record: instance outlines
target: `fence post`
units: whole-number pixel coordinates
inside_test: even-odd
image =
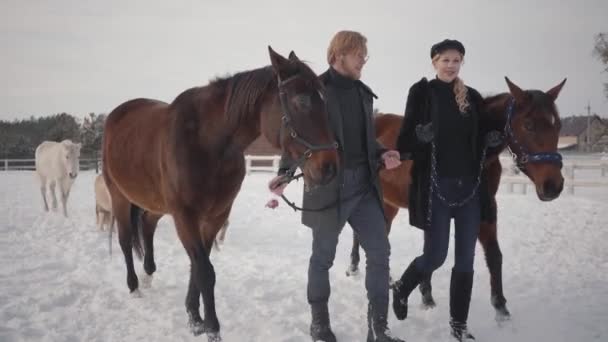
[[[523,188],[522,191],[525,196],[527,193],[527,187],[528,183],[527,182],[523,182],[522,184]]]
[[[249,175],[251,174],[251,166],[252,162],[250,157],[251,156],[247,155],[245,157],[246,170],[246,174]]]
[[[279,168],[280,157],[278,156],[273,156],[272,166],[274,170],[274,172],[277,172]]]
[[[7,171],[8,171],[8,159],[5,159],[4,162],[4,170]]]
[[[508,185],[508,193],[513,193],[514,189],[514,184],[513,182],[509,182]]]
[[[570,194],[574,194],[574,182],[575,164],[572,165],[565,168],[566,177],[567,175],[565,182],[566,180],[569,184],[568,185],[568,193]]]

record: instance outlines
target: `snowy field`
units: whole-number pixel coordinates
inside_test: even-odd
[[[170,216],[161,220],[155,239],[157,271],[150,287],[142,289],[143,298],[132,298],[128,292],[123,257],[115,239],[113,257],[109,257],[107,233],[97,231],[95,225],[93,188],[94,172],[83,172],[78,176],[68,203],[70,218],[64,219],[58,212],[45,214],[33,172],[8,171],[0,174],[0,342],[25,341],[207,341],[204,336],[194,337],[189,333],[184,303],[189,272],[189,261],[177,237]],[[480,245],[477,250],[476,269],[469,324],[478,341],[608,341],[608,202],[604,192],[590,196],[565,194],[551,203],[542,203],[533,195],[508,194],[501,190],[499,197],[499,237],[504,257],[504,285],[512,320],[499,326],[494,319],[494,311],[490,304],[489,276]],[[283,204],[274,211],[263,207],[269,197],[264,189],[271,174],[254,174],[247,177],[234,207],[226,240],[221,252],[213,252],[212,259],[217,273],[216,302],[224,341],[308,342],[309,310],[306,301],[306,273],[311,242],[310,230],[299,225],[299,216]],[[363,277],[349,278],[345,276],[353,234],[347,226],[342,233],[337,255],[331,274],[332,292],[330,307],[333,328],[340,342],[364,341],[366,334],[366,302]],[[389,324],[394,334],[411,342],[448,341],[448,286],[453,257],[452,242],[448,260],[434,275],[435,310],[420,310],[418,290],[413,293],[409,319],[398,322],[390,312]],[[407,211],[401,211],[390,236],[392,246],[391,265],[393,277],[398,277],[408,263],[422,250],[422,233],[407,225]],[[299,186],[293,184],[286,193],[293,198],[300,198]],[[139,276],[144,273],[141,262],[135,261]]]

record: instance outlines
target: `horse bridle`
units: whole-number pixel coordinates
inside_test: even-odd
[[[283,88],[288,83],[301,76],[297,74],[284,80],[279,79],[278,84],[281,107],[283,114],[281,118],[281,125],[279,138],[281,143],[283,140],[284,134],[288,133],[292,139],[306,148],[304,152],[289,169],[285,172],[288,182],[301,177],[303,175],[294,176],[296,169],[304,164],[307,160],[311,158],[314,152],[329,150],[336,150],[338,147],[338,143],[334,142],[330,144],[313,144],[306,140],[298,133],[293,125],[293,118],[287,104],[287,95]],[[285,153],[283,145],[281,145],[282,152]]]
[[[550,163],[559,165],[560,169],[563,166],[561,154],[556,152],[546,152],[532,153],[528,152],[524,146],[519,143],[513,131],[511,123],[514,117],[515,98],[511,97],[508,104],[506,122],[504,130],[508,148],[518,168],[523,172],[525,172],[526,164],[533,163]]]

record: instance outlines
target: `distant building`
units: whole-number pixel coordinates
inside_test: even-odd
[[[565,150],[583,152],[603,152],[608,151],[608,120],[600,118],[597,114],[590,116],[575,116],[565,117],[561,119],[562,125],[558,145],[558,149]]]
[[[280,149],[273,147],[270,143],[265,137],[264,135],[260,135],[254,142],[249,145],[245,151],[245,155],[269,156],[276,155],[280,155],[281,153]]]

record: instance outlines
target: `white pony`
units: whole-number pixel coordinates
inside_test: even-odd
[[[35,155],[36,172],[40,181],[40,189],[44,204],[45,211],[49,210],[48,204],[46,198],[46,187],[48,182],[52,197],[52,208],[57,209],[57,201],[55,193],[55,186],[58,185],[60,190],[64,216],[67,217],[66,203],[70,192],[71,187],[77,176],[79,169],[79,161],[81,144],[72,142],[71,140],[65,140],[61,142],[44,141],[36,148]]]
[[[112,230],[115,222],[115,219],[112,213],[111,198],[104,179],[102,174],[98,174],[96,178],[94,183],[94,187],[96,207],[96,222],[99,230],[104,231],[104,226],[107,226],[109,230]]]

